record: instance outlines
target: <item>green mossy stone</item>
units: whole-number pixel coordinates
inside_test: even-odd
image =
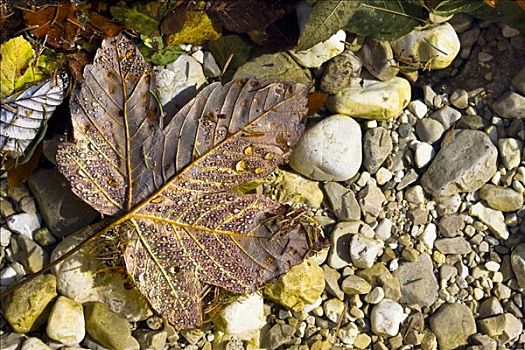
[[[50,274],[45,274],[27,282],[15,289],[3,304],[4,316],[13,329],[18,333],[25,333],[36,329],[43,324],[46,320],[52,305],[51,302],[57,295],[56,286],[56,280],[54,276]]]

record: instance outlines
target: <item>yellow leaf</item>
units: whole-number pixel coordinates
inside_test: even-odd
[[[218,40],[221,36],[221,29],[219,25],[211,20],[204,11],[187,11],[182,28],[180,31],[168,37],[168,45],[181,44],[185,43],[188,44],[195,44],[210,40]]]
[[[35,63],[35,53],[29,42],[25,40],[21,35],[4,43],[0,47],[0,98],[4,98],[20,90],[41,80],[47,76],[47,61],[45,55],[40,55]]]
[[[23,74],[34,58],[35,53],[31,46],[23,37],[19,36],[4,43],[0,46],[1,59],[0,64],[0,97],[3,98],[12,94],[15,89],[17,81]]]

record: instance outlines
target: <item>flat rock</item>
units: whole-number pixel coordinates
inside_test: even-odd
[[[477,329],[473,314],[469,307],[463,304],[444,304],[430,317],[430,327],[432,331],[436,336],[438,340],[440,350],[452,350],[468,344],[468,338],[475,333]]]
[[[461,255],[471,253],[472,249],[469,243],[462,237],[456,237],[452,238],[444,238],[438,239],[434,242],[434,246],[443,254],[459,254]]]
[[[52,339],[68,346],[73,346],[81,342],[85,335],[85,326],[83,308],[82,306],[73,300],[63,296],[59,296],[54,305],[50,313],[46,330],[47,335]]]
[[[450,238],[463,235],[462,231],[465,226],[465,221],[466,219],[464,215],[444,215],[440,220],[438,225],[439,229],[439,232],[442,237]]]
[[[57,169],[37,169],[31,176],[28,182],[29,186],[35,197],[46,225],[56,237],[63,237],[71,233],[78,231],[94,221],[99,215],[96,211],[87,204],[78,198],[71,190],[69,184],[63,175],[59,173]]]
[[[213,320],[214,325],[221,331],[225,333],[234,335],[238,338],[244,340],[248,340],[256,336],[258,332],[266,323],[266,319],[264,313],[264,302],[262,297],[258,293],[254,293],[247,296],[243,296],[222,308],[214,317]]]
[[[359,220],[361,215],[360,211],[360,207],[353,191],[335,182],[328,182],[324,187],[329,206],[339,220],[348,221],[355,221]]]
[[[385,297],[396,301],[400,299],[401,295],[400,283],[398,279],[392,275],[388,268],[381,262],[376,263],[370,268],[357,271],[357,275],[365,279],[373,287],[379,286],[383,288]]]
[[[377,41],[369,37],[368,37],[361,48],[357,53],[367,70],[378,79],[384,81],[390,80],[398,74],[399,70],[397,67],[397,62],[395,61],[392,49],[390,45],[387,41]]]
[[[512,252],[511,257],[511,265],[519,285],[521,288],[525,289],[525,242],[515,247]]]
[[[386,199],[383,193],[379,187],[375,186],[367,185],[364,189],[360,191],[358,195],[358,199],[361,209],[364,214],[369,214],[373,216],[378,216],[382,209],[382,206]]]
[[[321,268],[310,259],[306,259],[304,262],[291,268],[290,270],[278,279],[267,284],[263,290],[264,296],[283,306],[298,312],[302,311],[306,304],[311,304],[315,302],[324,290],[325,286],[325,282],[323,269]]]
[[[480,198],[484,200],[490,208],[501,211],[505,212],[509,212],[516,211],[523,208],[524,200],[522,194],[516,191],[511,188],[507,188],[494,185],[490,184],[486,184],[479,190]]]
[[[135,350],[139,350],[140,346],[137,340],[131,336],[131,326],[126,319],[114,312],[105,304],[98,302],[89,302],[85,304],[85,318],[86,330],[90,337],[105,348],[112,350],[124,349]]]
[[[511,313],[505,313],[503,314],[483,319],[478,321],[478,325],[481,332],[490,336],[497,339],[499,343],[506,344],[517,338],[522,335],[523,329],[523,323]]]
[[[418,120],[415,127],[417,136],[420,141],[431,144],[435,142],[440,139],[444,132],[444,128],[442,124],[438,121],[434,119],[426,118]]]
[[[405,79],[398,77],[392,79],[385,82],[365,79],[342,90],[335,95],[329,96],[327,103],[328,108],[333,112],[366,119],[383,120],[388,120],[398,116],[411,100],[411,87],[409,82]]]
[[[460,192],[471,192],[475,191],[485,184],[495,173],[498,153],[496,148],[492,143],[489,137],[483,132],[475,130],[458,130],[452,132],[450,140],[444,141],[440,150],[423,176],[421,183],[425,190],[434,196],[450,196]]]
[[[423,67],[427,69],[441,69],[450,65],[459,52],[460,48],[460,41],[453,27],[448,22],[436,25],[428,26],[422,29],[415,29],[406,35],[398,39],[391,42],[392,48],[398,59],[403,62],[408,62],[418,68]]]
[[[310,128],[305,132],[296,147],[290,158],[290,164],[294,170],[311,179],[319,181],[344,181],[349,179],[355,175],[359,169],[362,161],[361,130],[359,124],[354,120],[344,115],[334,115],[321,121]]]
[[[469,214],[478,218],[482,222],[488,226],[490,230],[495,236],[499,238],[506,239],[510,236],[506,225],[504,216],[501,211],[498,211],[484,206],[482,203],[479,202],[469,208]]]
[[[127,288],[128,279],[120,273],[112,271],[94,255],[92,246],[87,246],[63,262],[53,267],[53,272],[57,278],[57,288],[61,294],[82,304],[91,301],[97,301],[106,304],[114,311],[124,316],[130,321],[139,321],[148,318],[152,313],[146,300],[137,288]],[[56,259],[75,247],[88,236],[92,235],[95,230],[101,229],[106,225],[102,223],[87,228],[75,234],[67,236],[63,241],[58,244],[51,256],[51,261]]]
[[[391,154],[393,147],[392,139],[389,131],[382,127],[375,127],[367,130],[364,136],[363,147],[363,165],[371,174],[375,174],[389,155]]]
[[[345,46],[346,34],[344,30],[339,30],[327,40],[319,43],[308,49],[303,51],[290,51],[291,54],[300,65],[307,68],[319,68],[323,63],[340,54],[344,51]]]
[[[415,304],[423,307],[432,305],[438,299],[438,290],[439,288],[437,280],[434,274],[434,269],[431,257],[425,253],[419,255],[417,260],[413,262],[407,262],[400,264],[398,269],[394,271],[394,276],[398,278],[401,288],[401,297],[398,301],[402,304],[414,305]]]
[[[342,281],[341,288],[345,294],[353,295],[358,294],[365,294],[369,293],[372,289],[371,285],[363,278],[356,275],[349,275]]]
[[[461,112],[449,106],[443,106],[438,110],[434,112],[429,117],[434,120],[439,121],[445,129],[448,129],[459,120],[461,119]]]
[[[12,251],[16,258],[24,267],[27,272],[34,273],[39,271],[46,265],[49,260],[48,254],[36,243],[32,240],[23,235],[20,235],[13,240],[11,245]]]
[[[326,300],[323,305],[323,309],[325,317],[329,319],[330,321],[335,322],[337,323],[345,309],[345,305],[342,301],[337,298],[332,298],[327,300]]]
[[[18,213],[20,214],[11,215],[7,220],[7,224],[10,230],[31,239],[33,238],[33,232],[41,227],[37,214],[33,213]]]
[[[20,350],[51,350],[51,348],[45,343],[41,340],[35,337],[31,337],[24,341],[24,342],[20,348]]]
[[[172,102],[180,108],[197,94],[198,89],[206,83],[206,78],[203,72],[202,67],[196,59],[186,54],[181,54],[175,61],[164,67],[156,67],[155,77],[158,95],[163,106],[169,103],[167,102]]]
[[[382,336],[394,336],[398,334],[400,325],[406,317],[401,306],[395,301],[388,299],[384,299],[373,307],[371,313],[371,321],[372,331],[376,334]]]
[[[428,165],[434,157],[436,153],[434,149],[430,144],[424,142],[420,142],[416,144],[415,149],[414,157],[415,163],[418,168],[422,168]]]
[[[54,276],[49,274],[45,274],[37,277],[29,282],[23,284],[12,292],[3,303],[4,317],[15,331],[19,333],[25,333],[34,330],[44,323],[47,317],[49,311],[48,306],[53,299],[57,296],[56,287],[56,280]]]
[[[521,95],[514,92],[507,92],[497,101],[493,103],[493,108],[496,113],[502,117],[507,118],[514,118],[521,119],[525,118],[525,97]]]

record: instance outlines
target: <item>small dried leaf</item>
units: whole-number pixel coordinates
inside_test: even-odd
[[[206,7],[206,12],[216,19],[222,24],[224,28],[232,32],[239,33],[246,33],[255,30],[263,30],[271,24],[291,11],[293,7],[291,6],[289,1],[283,0],[267,0],[263,1],[257,0],[208,0]]]
[[[93,65],[87,67],[81,89],[72,96],[75,142],[62,144],[57,155],[58,166],[71,183],[76,194],[102,212],[122,215],[103,232],[110,231],[124,241],[124,258],[127,270],[155,310],[179,327],[189,328],[198,326],[202,320],[202,303],[199,296],[203,284],[215,285],[237,293],[246,293],[254,290],[302,261],[317,240],[302,225],[302,211],[288,212],[287,208],[263,196],[238,194],[230,191],[241,183],[265,176],[289,156],[291,147],[297,142],[304,129],[303,119],[306,114],[306,86],[273,80],[242,79],[223,85],[216,83],[209,85],[177,113],[161,119],[144,111],[151,101],[139,97],[148,96],[150,70],[137,50],[124,36],[104,40]],[[92,101],[105,108],[95,119],[92,114]],[[109,71],[119,73],[108,76]]]
[[[22,156],[28,147],[36,137],[57,106],[62,103],[67,84],[62,77],[58,76],[54,79],[48,79],[32,86],[23,92],[15,94],[1,101],[0,110],[0,153],[15,158]]]
[[[78,16],[77,5],[68,1],[62,1],[55,4],[47,4],[35,10],[24,10],[24,19],[31,32],[39,38],[45,38],[46,43],[54,47],[61,48],[67,50],[74,49],[75,43],[80,32],[83,28]]]

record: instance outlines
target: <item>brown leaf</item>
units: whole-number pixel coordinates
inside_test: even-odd
[[[37,167],[40,161],[42,154],[42,144],[39,144],[27,162],[20,164],[16,165],[16,161],[11,160],[7,162],[5,166],[7,170],[7,182],[9,188],[14,188],[18,187],[21,183],[29,179],[29,178]]]
[[[304,227],[303,213],[299,211],[289,212],[286,207],[263,196],[238,194],[228,191],[240,184],[266,175],[285,160],[304,129],[303,120],[306,114],[306,86],[273,80],[242,79],[223,85],[215,83],[205,88],[175,115],[160,119],[151,107],[153,98],[149,95],[151,70],[135,47],[122,35],[104,41],[92,65],[86,67],[82,88],[72,96],[72,109],[75,143],[64,143],[59,148],[57,159],[60,169],[70,182],[76,194],[101,212],[121,217],[103,231],[113,233],[124,242],[124,259],[128,272],[155,310],[179,327],[189,328],[198,326],[202,320],[202,303],[199,296],[203,284],[215,285],[237,293],[245,293],[255,290],[302,260],[316,241]]]
[[[263,30],[270,25],[290,12],[293,8],[287,0],[267,0],[263,1],[257,0],[208,0],[206,7],[206,12],[211,16],[215,18],[228,30],[237,33],[246,33],[255,30]]]
[[[308,95],[308,111],[307,115],[310,116],[314,115],[316,113],[322,108],[325,103],[328,96],[328,95],[324,93],[319,91],[316,91]]]
[[[62,1],[55,4],[48,4],[34,10],[24,10],[24,19],[31,32],[36,36],[40,38],[45,38],[46,43],[54,47],[61,48],[67,50],[73,49],[79,33],[83,28],[78,16],[77,6],[69,1]]]

